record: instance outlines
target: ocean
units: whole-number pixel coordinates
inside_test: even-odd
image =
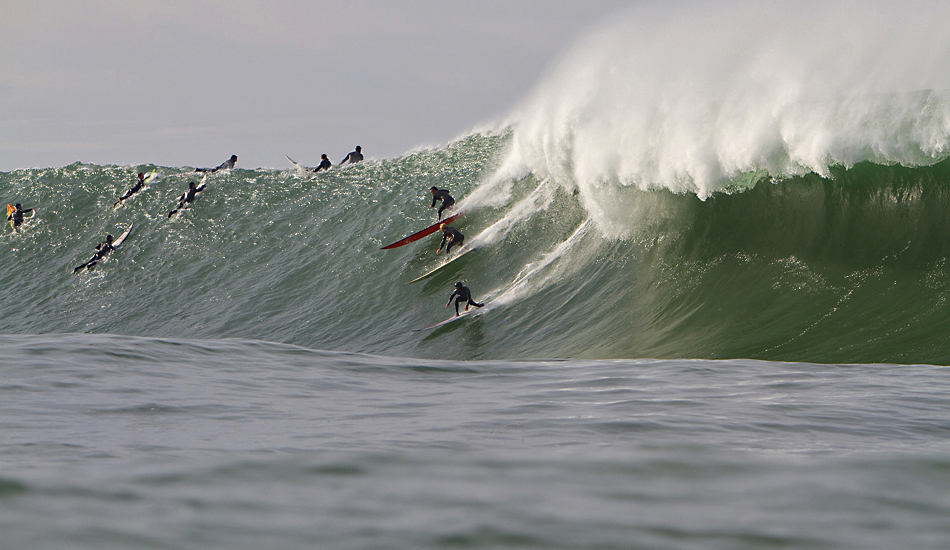
[[[204,176],[185,166],[71,164],[0,172],[0,195],[35,211],[20,231],[0,234],[0,286],[4,300],[0,336],[0,548],[153,548],[198,549],[398,548],[941,549],[950,546],[950,346],[950,92],[917,86],[906,63],[893,72],[867,70],[903,58],[879,56],[880,31],[841,51],[842,63],[823,66],[813,41],[782,41],[802,29],[785,20],[744,64],[733,62],[755,9],[691,45],[699,16],[654,28],[620,19],[578,41],[507,119],[444,144],[315,174],[294,168],[237,168]],[[429,187],[450,189],[470,252],[421,282],[406,283],[445,261],[438,233],[397,249],[380,248],[437,221]],[[445,303],[460,280],[485,307],[440,328],[419,331],[455,314]],[[93,270],[73,272],[108,234],[118,235],[131,223],[132,235]],[[168,217],[191,180],[208,185],[188,209]],[[138,172],[155,171],[145,188],[113,209]]]

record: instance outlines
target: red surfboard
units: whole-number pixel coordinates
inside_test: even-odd
[[[399,247],[413,242],[440,230],[442,224],[447,224],[458,218],[462,214],[459,212],[424,229],[389,245],[383,247],[380,249],[389,249]]]

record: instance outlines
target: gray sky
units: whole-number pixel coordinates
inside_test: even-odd
[[[523,99],[541,75],[578,36],[635,2],[615,0],[346,1],[260,0],[4,0],[0,6],[0,169],[62,166],[76,161],[121,165],[214,166],[237,153],[240,167],[288,167],[284,153],[307,165],[316,165],[322,152],[336,164],[358,143],[368,157],[393,157],[424,145],[441,145],[479,125],[500,119]]]

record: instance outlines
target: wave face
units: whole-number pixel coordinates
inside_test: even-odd
[[[473,359],[564,358],[748,358],[821,362],[950,363],[950,346],[943,332],[950,284],[950,95],[943,90],[950,49],[940,25],[950,7],[901,4],[901,14],[886,6],[856,14],[841,7],[810,6],[809,16],[755,5],[671,18],[657,6],[621,19],[581,40],[497,132],[476,133],[448,145],[311,176],[295,170],[242,170],[213,174],[194,206],[175,219],[165,217],[194,175],[172,167],[74,165],[0,173],[2,196],[38,210],[22,233],[2,235],[0,287],[6,299],[0,333],[106,333],[175,338],[249,338],[323,349],[407,357]],[[437,236],[392,251],[379,248],[436,221],[428,187],[450,188],[465,214],[458,225],[475,251],[419,284],[404,284],[439,263]],[[487,306],[471,319],[428,332],[412,332],[449,316],[445,304],[455,281],[464,280]],[[106,233],[115,234],[134,221],[132,237],[94,272],[72,275]],[[156,169],[159,175],[148,187],[114,211],[111,203],[132,184],[132,173]]]

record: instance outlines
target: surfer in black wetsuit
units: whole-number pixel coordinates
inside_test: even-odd
[[[436,202],[440,200],[442,201],[441,205],[438,211],[438,219],[441,220],[442,214],[445,209],[450,207],[455,204],[455,199],[449,195],[448,190],[442,189],[432,186],[430,188],[430,192],[433,196],[432,202],[430,208],[435,207]]]
[[[442,231],[443,237],[439,249],[437,250],[437,254],[441,251],[443,246],[447,244],[446,251],[446,255],[450,254],[451,248],[456,245],[462,248],[465,236],[456,229],[446,225],[442,225]]]
[[[213,169],[203,168],[196,168],[195,171],[198,172],[209,172],[213,173],[222,170],[232,169],[235,165],[237,160],[237,155],[231,155],[230,159]]]
[[[139,172],[137,176],[137,179],[135,183],[124,195],[120,197],[116,203],[114,203],[114,208],[118,205],[123,201],[128,198],[132,195],[140,190],[144,187],[145,181],[144,179],[145,177],[144,173]]]
[[[26,209],[22,209],[21,203],[15,203],[15,210],[8,215],[7,218],[8,221],[12,221],[13,229],[18,232],[20,226],[23,224],[24,218],[25,213],[33,212],[33,208]]]
[[[316,173],[317,172],[329,170],[332,166],[332,164],[329,160],[326,154],[321,154],[321,161],[320,165],[313,169],[312,172]]]
[[[450,296],[449,300],[445,307],[449,307],[453,297],[456,297],[455,304],[456,316],[459,316],[459,307],[460,303],[465,302],[465,311],[468,311],[469,305],[477,307],[483,307],[485,304],[477,303],[472,299],[470,288],[463,286],[461,282],[456,282],[455,285],[454,291]]]
[[[181,196],[177,207],[168,213],[168,217],[172,216],[182,209],[187,203],[193,202],[197,194],[204,189],[204,185],[198,188],[196,182],[192,181],[189,184],[189,188],[186,193]]]
[[[340,165],[343,165],[345,163],[353,164],[362,161],[364,157],[361,152],[361,146],[356,146],[355,150],[349,153],[346,158],[341,161]]]
[[[74,269],[74,273],[86,268],[91,271],[98,262],[110,252],[114,249],[113,244],[113,237],[110,233],[106,238],[106,241],[99,243],[96,247],[96,251],[92,258],[87,262],[78,266]]]

